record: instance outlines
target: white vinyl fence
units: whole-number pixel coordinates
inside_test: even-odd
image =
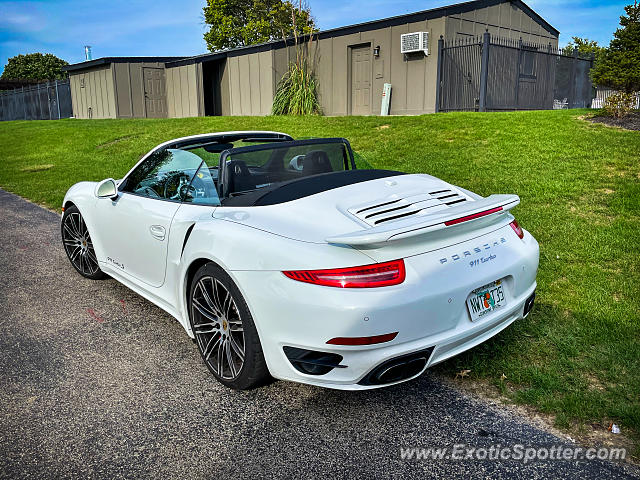
[[[601,88],[597,88],[596,98],[592,100],[591,108],[598,109],[603,107],[605,102],[608,97],[618,92],[614,91],[616,90]],[[635,96],[634,109],[640,109],[640,91]]]

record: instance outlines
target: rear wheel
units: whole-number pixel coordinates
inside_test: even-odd
[[[63,244],[67,255],[71,263],[78,272],[86,278],[98,280],[107,277],[100,269],[94,249],[92,240],[83,218],[75,205],[65,209],[61,225],[61,232]]]
[[[196,273],[191,286],[189,304],[191,328],[203,360],[216,379],[229,388],[242,390],[252,388],[265,383],[270,378],[255,325],[245,301],[236,285],[226,272],[212,262],[201,267]]]

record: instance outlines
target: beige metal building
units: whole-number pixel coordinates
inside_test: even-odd
[[[165,70],[165,63],[182,57],[107,57],[64,67],[69,73],[74,117],[86,119],[111,118],[120,118],[167,117]]]
[[[520,0],[477,0],[468,2],[320,32],[316,34],[311,53],[315,61],[323,113],[327,115],[367,115],[380,113],[384,83],[391,84],[392,92],[390,114],[418,114],[435,112],[436,107],[437,43],[441,36],[446,40],[463,39],[489,31],[492,36],[557,47],[559,32]],[[97,66],[86,62],[67,67],[70,72],[75,116],[82,118],[114,118],[148,116],[184,117],[210,115],[269,115],[277,83],[286,70],[289,60],[294,58],[296,47],[289,42],[277,41],[261,45],[246,47],[181,59],[102,59],[106,62]],[[402,34],[423,32],[422,51],[406,54],[401,49]]]

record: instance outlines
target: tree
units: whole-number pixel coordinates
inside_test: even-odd
[[[67,73],[62,71],[62,67],[68,65],[68,62],[59,58],[52,54],[33,53],[24,55],[20,54],[9,59],[0,78],[4,80],[13,79],[23,79],[46,80],[62,79],[66,77]]]
[[[574,36],[570,42],[566,46],[561,49],[563,55],[572,56],[575,48],[577,48],[579,56],[587,57],[593,54],[596,58],[604,49],[604,47],[599,46],[597,41],[593,41],[588,39]]]
[[[301,1],[296,7],[290,0],[207,0],[207,5],[203,8],[205,22],[211,29],[203,35],[209,50],[213,51],[236,47],[262,43],[291,36],[311,33],[315,31],[315,23],[308,6]]]
[[[591,72],[593,81],[597,85],[628,93],[640,92],[640,6],[636,0],[633,5],[625,6],[626,16],[620,16],[620,23],[621,27],[616,30],[608,48],[603,51]]]

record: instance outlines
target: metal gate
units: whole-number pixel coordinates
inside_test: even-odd
[[[593,65],[593,58],[586,59],[578,58],[576,51],[572,57],[553,50],[551,45],[544,46],[506,39],[494,38],[487,32],[481,37],[445,42],[441,36],[438,46],[438,76],[437,111],[494,111],[589,107],[595,95],[588,73]]]
[[[479,109],[482,46],[480,42],[475,39],[454,41],[443,48],[439,48],[439,96],[439,111],[475,111]],[[439,43],[444,43],[441,38]]]

